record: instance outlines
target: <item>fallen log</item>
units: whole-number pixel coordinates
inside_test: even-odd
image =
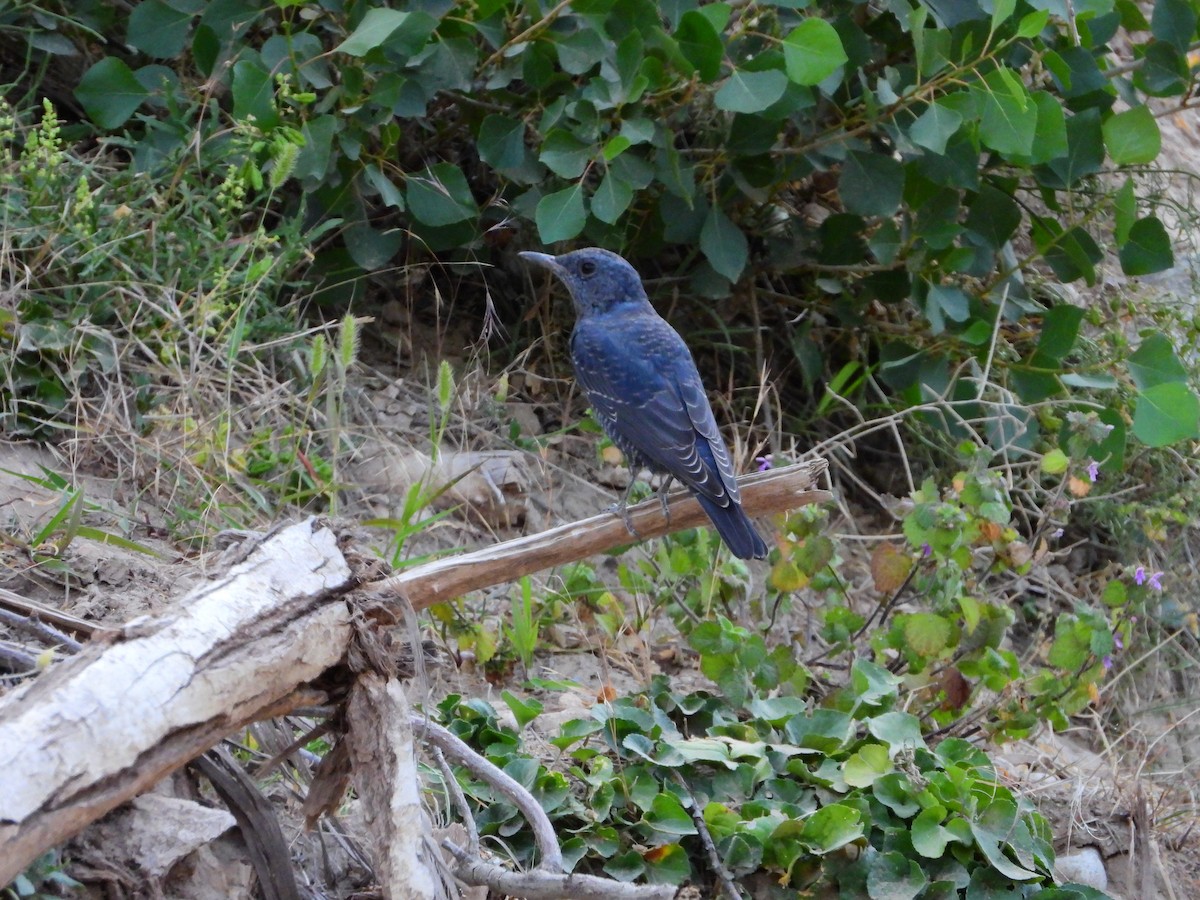
[[[35,858],[250,723],[326,699],[312,684],[344,663],[355,637],[358,605],[400,604],[406,598],[416,609],[632,542],[623,522],[610,512],[582,521],[426,565],[372,583],[359,584],[331,526],[314,518],[286,528],[261,543],[247,560],[216,581],[186,594],[173,615],[130,622],[114,637],[95,640],[77,654],[0,699],[0,744],[13,750],[0,772],[0,885],[7,884]],[[826,466],[818,460],[752,476],[741,482],[744,506],[755,517],[829,499],[828,493],[810,489]],[[656,497],[630,509],[631,520],[642,539],[705,523],[704,513],[693,499],[674,494],[665,519]],[[407,864],[396,858],[391,870],[399,874]]]

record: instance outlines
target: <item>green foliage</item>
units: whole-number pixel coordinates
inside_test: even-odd
[[[26,870],[15,878],[12,883],[2,889],[0,896],[5,900],[52,900],[60,897],[73,895],[76,889],[82,889],[83,885],[62,871],[62,864],[57,851],[48,851],[30,865]]]
[[[594,706],[587,717],[567,722],[553,742],[564,755],[565,770],[552,771],[525,754],[518,735],[500,724],[488,703],[451,696],[437,706],[445,725],[532,791],[560,833],[569,870],[674,884],[711,880],[699,835],[700,819],[726,869],[738,878],[762,872],[786,890],[829,891],[873,897],[912,896],[927,888],[939,896],[983,896],[984,890],[1031,898],[1104,896],[1076,885],[1055,889],[1049,873],[1054,857],[1047,823],[1001,784],[983,752],[958,737],[926,741],[918,717],[898,709],[901,680],[870,661],[858,660],[853,667],[854,690],[815,710],[799,698],[752,693],[739,702],[705,692],[672,691],[666,678],[657,676],[645,692]],[[514,807],[496,801],[490,790],[462,771],[457,774],[475,808],[482,836],[501,835],[518,865],[535,864],[531,836]],[[523,728],[541,708],[505,695]]]

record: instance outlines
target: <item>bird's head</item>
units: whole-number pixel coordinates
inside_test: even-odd
[[[581,317],[609,312],[623,304],[636,305],[649,304],[639,274],[625,259],[613,252],[598,248],[587,248],[556,256],[526,251],[519,254],[526,261],[548,269],[566,286],[574,302],[577,313]]]

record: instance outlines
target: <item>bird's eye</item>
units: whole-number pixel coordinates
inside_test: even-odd
[[[580,272],[584,277],[593,275],[597,270],[597,264],[593,261],[589,260],[585,260],[580,263]]]

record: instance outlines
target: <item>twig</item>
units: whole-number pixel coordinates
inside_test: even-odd
[[[744,894],[735,882],[732,873],[726,868],[717,851],[711,835],[695,797],[679,772],[674,772],[675,780],[688,794],[692,802],[690,812],[697,830],[698,835],[708,857],[711,868],[719,880],[723,893],[733,900],[742,900]]]
[[[539,868],[556,874],[563,872],[563,860],[555,831],[546,813],[532,795],[514,779],[472,749],[450,731],[420,715],[412,714],[410,720],[415,736],[426,738],[454,762],[463,766],[498,792],[521,812],[530,824],[541,858]],[[517,891],[508,891],[517,896],[526,896]]]
[[[669,885],[634,885],[594,876],[575,874],[556,874],[539,871],[521,873],[513,872],[470,855],[447,838],[441,845],[456,859],[455,876],[468,884],[487,886],[499,894],[525,898],[525,900],[672,900],[677,890]]]
[[[4,621],[16,628],[60,646],[65,651],[73,654],[82,650],[82,644],[51,626],[41,621],[35,616],[23,616],[0,607],[0,621]]]
[[[444,755],[440,748],[435,746],[431,748],[432,754],[442,774],[444,782],[452,804],[459,812],[468,835],[468,853],[473,856],[479,856],[480,847],[478,828],[461,787],[445,759]]]
[[[416,611],[483,587],[514,581],[524,575],[581,559],[631,543],[710,523],[698,502],[682,489],[668,496],[669,520],[655,497],[627,509],[629,519],[640,538],[632,538],[621,518],[608,512],[553,529],[461,555],[446,557],[363,586],[372,601],[387,604],[407,597]],[[743,507],[750,516],[768,515],[831,499],[829,492],[811,489],[828,464],[820,458],[739,478]]]
[[[28,653],[21,646],[5,641],[0,641],[0,664],[8,668],[15,674],[23,674],[34,671],[37,667],[37,659]]]

